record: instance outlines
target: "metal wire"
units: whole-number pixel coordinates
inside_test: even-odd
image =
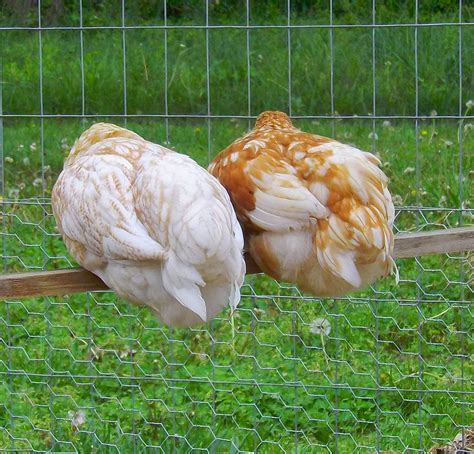
[[[126,304],[110,292],[4,301],[0,306],[0,451],[65,452],[201,452],[424,452],[470,430],[473,406],[472,367],[468,360],[472,353],[473,263],[462,254],[448,254],[440,257],[399,260],[400,283],[382,282],[363,293],[335,300],[313,298],[301,294],[297,288],[260,276],[248,277],[242,291],[242,301],[232,320],[226,311],[207,326],[182,331],[161,327],[147,311]],[[204,160],[209,161],[218,150],[220,123],[241,120],[249,127],[258,113],[253,106],[256,35],[281,30],[287,41],[280,51],[287,59],[286,100],[289,114],[296,112],[295,35],[302,30],[320,30],[328,36],[330,114],[291,115],[298,120],[330,120],[333,136],[341,135],[347,120],[370,122],[371,152],[381,152],[377,137],[380,120],[396,120],[413,128],[414,205],[397,206],[395,232],[449,227],[473,222],[474,209],[464,205],[469,196],[465,190],[467,147],[463,145],[463,123],[474,118],[463,97],[465,35],[474,25],[463,20],[461,0],[457,22],[420,23],[418,0],[413,23],[377,23],[377,0],[372,0],[370,24],[336,24],[333,0],[329,1],[328,24],[296,24],[288,0],[283,24],[252,24],[250,0],[245,0],[245,24],[213,25],[210,19],[211,1],[204,2],[204,25],[169,24],[169,6],[164,0],[162,25],[128,24],[124,0],[119,1],[120,25],[85,26],[83,2],[79,0],[79,26],[44,26],[38,0],[37,26],[0,26],[1,33],[36,32],[38,37],[38,80],[39,113],[12,111],[3,104],[0,82],[0,152],[1,164],[2,266],[5,273],[72,266],[53,221],[49,192],[55,177],[49,167],[52,150],[47,121],[55,120],[58,129],[75,120],[84,128],[95,118],[115,118],[129,125],[149,120],[163,126],[164,143],[173,146],[176,139],[175,125],[181,120],[187,129],[202,125],[205,131]],[[419,55],[425,50],[419,36],[422,30],[457,27],[457,61],[459,65],[458,112],[436,115],[436,121],[446,120],[460,136],[453,158],[457,158],[457,202],[446,206],[423,207],[421,197],[425,176],[422,163],[421,124],[432,117],[420,113]],[[377,68],[380,34],[400,28],[413,30],[413,54],[415,114],[383,115],[377,101]],[[355,33],[371,33],[371,112],[361,115],[338,115],[336,82],[341,63],[335,61],[336,37],[343,29]],[[45,113],[46,92],[44,87],[45,31],[77,32],[80,79],[80,107],[76,113]],[[120,33],[122,108],[120,113],[87,113],[87,31]],[[162,32],[164,54],[163,69],[163,113],[134,113],[129,95],[129,34],[136,30]],[[171,113],[169,83],[172,78],[173,32],[200,32],[194,39],[204,48],[205,113]],[[247,93],[244,112],[214,113],[212,75],[213,53],[212,32],[242,30],[246,75],[241,91]],[[18,159],[11,136],[21,129],[39,126],[38,158],[28,169],[36,176],[30,186],[39,188],[34,197],[23,198],[15,191],[20,179],[6,167]],[[326,330],[315,328],[316,321],[326,323]]]
[[[29,30],[33,31],[46,30],[117,30],[129,29],[131,30],[162,29],[188,29],[192,30],[199,29],[287,29],[355,29],[361,28],[363,29],[384,28],[406,28],[425,27],[427,28],[453,26],[453,22],[436,22],[432,23],[421,23],[417,24],[409,23],[397,23],[391,24],[387,23],[365,24],[305,24],[280,25],[276,24],[270,25],[198,25],[124,25],[116,26],[112,25],[108,26],[47,26],[43,27],[27,26],[3,26],[2,30],[12,31],[15,30]],[[472,22],[454,22],[455,25],[463,27],[472,25]]]

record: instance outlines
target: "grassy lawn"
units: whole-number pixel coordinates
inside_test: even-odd
[[[297,289],[261,276],[247,277],[240,305],[232,320],[227,312],[205,327],[175,331],[159,325],[147,310],[132,307],[108,292],[6,301],[0,305],[0,448],[63,452],[143,452],[148,448],[169,452],[189,452],[192,448],[212,452],[350,452],[424,450],[453,438],[462,427],[473,423],[473,373],[473,257],[457,254],[398,260],[400,283],[390,278],[345,299],[313,299],[300,294]],[[466,102],[474,98],[472,73],[465,62],[474,61],[474,27],[463,27],[463,77],[459,81],[458,30],[455,26],[419,29],[419,113],[428,115],[426,120],[350,118],[295,120],[300,128],[351,143],[381,155],[398,211],[395,228],[406,231],[473,224],[474,119],[439,118],[459,114],[473,115]],[[84,31],[84,94],[81,89],[80,39],[77,31],[43,31],[43,112],[47,114],[98,114],[94,119],[125,124],[116,114],[165,114],[165,90],[169,114],[207,114],[206,48],[204,30],[168,30],[168,86],[164,79],[164,32],[160,30],[134,30],[126,32],[127,60],[122,62],[121,31]],[[225,29],[209,31],[211,114],[245,116],[266,109],[288,110],[288,67],[292,76],[291,98],[293,115],[331,115],[330,50],[328,29],[293,30],[291,66],[288,62],[287,30],[251,30],[251,94],[247,92],[246,31]],[[5,272],[58,268],[72,265],[57,233],[48,198],[69,147],[92,119],[4,117],[0,134],[3,141],[2,255]],[[376,115],[416,115],[416,92],[412,28],[377,29]],[[199,119],[133,117],[125,125],[150,140],[172,147],[206,165],[209,159],[248,128],[248,120],[231,118]],[[371,29],[334,31],[334,108],[342,115],[369,115],[373,108]],[[38,34],[30,31],[0,31],[0,38],[9,43],[3,50],[3,114],[39,114]],[[330,333],[312,333],[310,323],[317,318],[328,319]],[[124,101],[123,70],[126,75],[126,107]]]

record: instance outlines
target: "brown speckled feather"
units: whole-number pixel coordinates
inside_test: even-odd
[[[219,153],[209,167],[209,171],[216,176],[228,191],[244,230],[248,251],[262,270],[275,278],[296,283],[303,289],[317,295],[340,295],[361,287],[390,272],[393,266],[391,255],[393,248],[392,226],[394,214],[393,205],[387,187],[387,178],[379,168],[380,162],[375,156],[329,138],[304,132],[294,127],[286,114],[279,112],[264,112],[257,119],[254,129]]]

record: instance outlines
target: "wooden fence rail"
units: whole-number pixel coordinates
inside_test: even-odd
[[[8,274],[0,275],[0,299],[66,294],[73,293],[100,290],[104,290],[108,288],[99,277],[82,268],[71,268],[49,271],[42,271]],[[406,233],[397,235],[395,241],[394,258],[402,258],[447,253],[453,253],[474,250],[474,227],[464,227],[426,232]],[[260,271],[252,260],[247,257],[247,274],[254,274]]]

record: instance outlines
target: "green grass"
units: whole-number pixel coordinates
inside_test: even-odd
[[[399,260],[400,284],[389,278],[344,300],[305,299],[296,289],[261,276],[246,279],[242,301],[234,317],[236,332],[234,339],[228,312],[202,328],[174,331],[159,325],[148,311],[128,305],[110,293],[79,294],[60,297],[10,300],[0,305],[0,448],[90,452],[144,452],[147,446],[160,447],[163,452],[187,452],[194,448],[216,452],[348,452],[424,450],[456,436],[460,426],[472,425],[472,394],[468,394],[473,369],[472,307],[472,259],[458,254]],[[474,133],[471,120],[429,118],[421,121],[394,119],[389,121],[355,118],[296,122],[296,126],[380,153],[397,207],[424,206],[398,212],[396,227],[402,231],[473,223],[473,209],[460,214],[450,209],[472,205]],[[46,201],[71,144],[92,121],[72,118],[4,118],[3,123],[3,196],[2,241],[4,270],[9,272],[71,266]],[[165,87],[163,30],[127,31],[127,112],[131,114],[164,114],[164,93],[167,88],[170,114],[206,114],[207,110],[205,32],[194,30],[168,31],[169,79]],[[419,29],[419,113],[458,114],[459,74],[456,26]],[[104,115],[99,120],[124,123],[108,115],[124,113],[121,36],[119,31],[84,31],[85,113]],[[415,115],[413,29],[377,29],[376,110],[377,115]],[[296,30],[292,32],[292,106],[294,115],[325,115],[331,113],[329,30]],[[150,140],[168,145],[206,165],[211,157],[246,130],[248,121],[232,119],[169,119],[132,118],[126,126]],[[217,115],[248,115],[248,106],[245,30],[213,30],[209,32],[211,113]],[[371,32],[360,29],[334,31],[335,109],[341,114],[367,115],[372,109]],[[78,32],[45,31],[42,35],[44,113],[81,114],[80,44]],[[38,35],[28,31],[0,32],[3,48],[3,113],[39,114]],[[288,109],[286,30],[251,30],[251,114],[267,109]],[[466,64],[474,59],[473,27],[463,27],[463,113],[473,115],[464,104],[473,97],[473,81]],[[310,322],[320,316],[330,321],[331,331],[325,338],[310,331]],[[75,431],[68,412],[84,411],[86,421]],[[348,15],[337,21],[351,22]]]
[[[0,307],[0,339],[6,347],[0,354],[0,371],[5,379],[0,387],[0,445],[9,446],[9,432],[17,439],[13,446],[40,449],[94,451],[91,446],[106,452],[105,443],[126,451],[150,445],[185,452],[191,446],[205,449],[213,443],[217,452],[230,452],[232,442],[238,449],[251,451],[258,445],[263,453],[297,449],[301,452],[319,452],[336,449],[335,432],[339,432],[338,449],[344,452],[378,446],[382,450],[402,451],[407,447],[427,449],[439,440],[455,437],[458,426],[473,420],[469,413],[462,416],[461,400],[472,406],[472,397],[462,394],[461,349],[472,352],[472,336],[465,334],[473,324],[469,307],[461,304],[473,298],[462,274],[469,266],[462,256],[421,258],[398,260],[401,282],[397,287],[392,277],[376,285],[375,291],[364,291],[346,300],[304,300],[294,288],[282,286],[264,277],[249,278],[236,317],[236,338],[232,339],[228,314],[202,329],[173,331],[159,326],[148,312],[128,306],[109,293],[11,301]],[[50,206],[20,204],[10,198],[7,204],[3,238],[6,270],[67,267],[65,248],[55,232]],[[458,122],[423,121],[419,127],[420,183],[419,198],[424,206],[458,206]],[[23,198],[41,197],[41,157],[37,122],[4,121],[5,169],[6,191]],[[391,178],[391,190],[401,205],[416,203],[415,154],[415,128],[409,121],[377,126],[377,149]],[[66,150],[83,127],[80,120],[44,120],[44,164],[51,167],[45,173],[44,195],[48,197]],[[169,126],[170,146],[188,153],[204,166],[208,160],[207,123],[174,119]],[[461,218],[456,213],[434,209],[425,211],[423,219],[416,211],[402,211],[396,220],[398,229],[409,230],[429,224],[456,226]],[[335,121],[335,132],[340,139],[371,149],[371,122],[358,119]],[[209,147],[211,156],[246,129],[245,121],[215,120],[211,123],[212,142]],[[166,140],[163,121],[128,122],[128,127],[157,142]],[[327,317],[333,329],[322,345],[320,336],[310,333],[309,324],[316,317]],[[304,129],[331,135],[332,122],[297,122]],[[83,408],[87,421],[76,434],[72,428],[68,412]],[[472,149],[474,136],[468,132],[463,138],[463,149]],[[467,153],[463,162],[464,175],[472,168],[472,154]],[[464,360],[464,377],[472,376],[472,364]],[[462,183],[466,195],[472,187],[472,175]],[[472,215],[465,214],[464,223],[472,222]],[[298,444],[292,430],[298,429]]]
[[[287,33],[286,29],[254,29],[250,31],[250,75],[247,70],[246,31],[242,29],[214,29],[209,31],[209,92],[211,113],[215,115],[245,115],[270,109],[288,110],[288,77],[291,70],[291,102],[293,115],[326,115],[331,113],[330,67],[331,55],[330,35],[328,29],[296,29],[291,32],[291,65],[288,64]],[[91,114],[122,114],[124,110],[124,72],[126,76],[127,114],[165,113],[165,43],[163,30],[150,29],[126,31],[126,62],[123,61],[121,30],[87,30],[83,32],[84,50],[83,56],[85,112]],[[428,115],[435,109],[439,115],[455,115],[459,113],[460,71],[458,27],[452,26],[418,29],[418,79],[419,114]],[[415,54],[415,37],[414,28],[376,29],[376,114],[381,115],[416,115]],[[372,33],[371,29],[335,29],[333,33],[334,87],[335,110],[341,114],[366,115],[373,110]],[[207,113],[206,55],[205,30],[172,29],[167,31],[168,53],[168,111],[173,114],[203,114]],[[77,31],[46,30],[42,34],[42,51],[43,109],[46,114],[76,114],[82,112],[81,89],[80,36]],[[36,114],[40,113],[39,78],[39,41],[37,32],[27,30],[0,31],[3,47],[3,113]],[[462,86],[463,104],[473,95],[474,83],[469,70],[469,62],[474,61],[474,27],[463,27]],[[251,101],[249,106],[248,76],[250,80]]]

